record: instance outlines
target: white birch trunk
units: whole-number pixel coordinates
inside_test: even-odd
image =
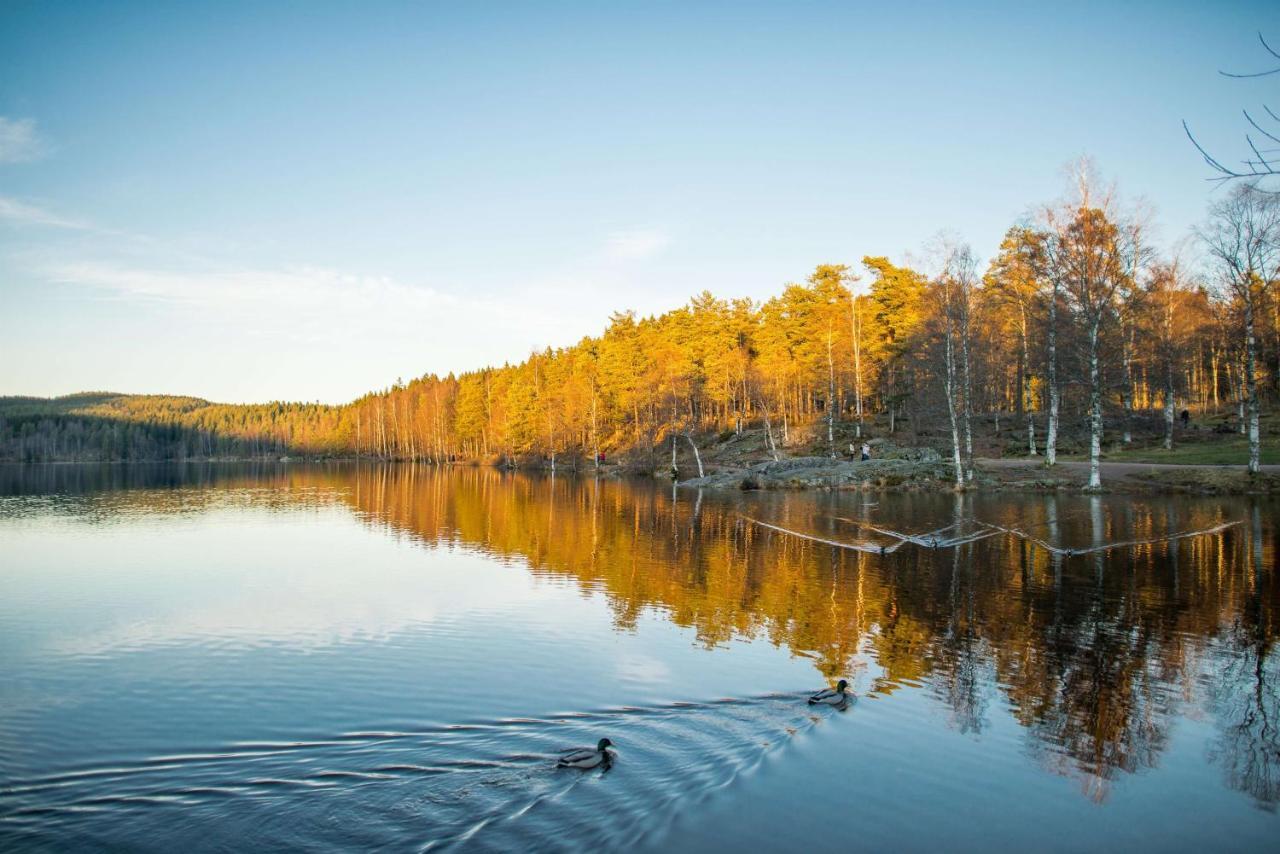
[[[1245,396],[1247,405],[1249,448],[1249,460],[1248,467],[1250,474],[1257,475],[1260,470],[1260,415],[1256,376],[1256,339],[1254,317],[1254,302],[1251,292],[1245,300]],[[1252,281],[1248,285],[1252,289]]]
[[[593,462],[595,470],[599,471],[600,457],[598,438],[597,411],[597,401],[594,382],[592,388],[591,415],[591,428],[593,451]]]
[[[854,359],[855,400],[856,416],[856,436],[859,440],[862,436],[863,416],[862,376],[860,360],[860,321],[856,295],[851,295],[851,329]]]
[[[698,472],[698,477],[701,478],[705,476],[705,474],[699,450],[691,435],[686,433],[685,436],[694,454]]]
[[[826,402],[827,414],[827,435],[830,455],[833,459],[837,457],[834,441],[834,421],[836,408],[833,351],[833,334],[829,328],[827,338],[828,386],[828,398]]]
[[[766,432],[767,441],[771,455],[774,461],[779,461],[780,457],[775,442],[767,407],[762,406],[762,410]]]
[[[1022,404],[1025,416],[1029,456],[1036,456],[1037,452],[1034,417],[1032,409],[1032,399],[1027,322],[1025,303],[1020,303],[1020,328],[1023,368],[1023,374],[1021,378],[1022,394]]]
[[[1102,412],[1102,394],[1098,350],[1099,326],[1100,318],[1095,317],[1090,325],[1089,334],[1090,400],[1090,471],[1087,489],[1096,490],[1101,488],[1100,469],[1100,458],[1103,427]]]
[[[950,306],[946,306],[947,320],[945,334],[944,358],[945,364],[945,386],[953,452],[953,462],[955,473],[955,484],[958,489],[964,486],[964,471],[962,463],[960,437],[955,402],[955,393],[956,375],[952,336],[952,326],[950,314]]]
[[[961,351],[963,378],[963,420],[965,451],[965,481],[972,481],[974,476],[973,465],[972,408],[972,392],[969,339],[970,335],[969,312],[969,290],[967,283],[961,286],[961,297],[963,301],[961,308]]]
[[[1165,364],[1164,401],[1164,413],[1165,431],[1163,447],[1167,450],[1172,450],[1175,420],[1174,375],[1174,367],[1172,329],[1173,299],[1169,296],[1166,303],[1164,315],[1164,360]]]
[[[1133,408],[1132,348],[1133,325],[1126,321],[1122,328],[1122,355],[1123,377],[1122,397],[1123,411],[1122,440],[1124,444],[1132,443],[1131,427]]]
[[[1049,407],[1045,456],[1046,465],[1051,466],[1056,465],[1056,448],[1058,429],[1059,397],[1057,378],[1057,356],[1056,352],[1058,284],[1055,279],[1051,292],[1047,338],[1048,359],[1047,372],[1047,380],[1049,396]]]

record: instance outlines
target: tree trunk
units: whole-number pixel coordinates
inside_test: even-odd
[[[826,402],[827,416],[827,435],[830,455],[833,459],[837,457],[834,441],[835,395],[835,386],[833,352],[833,334],[829,327],[827,336],[828,386],[828,397]]]
[[[1027,321],[1025,304],[1020,304],[1021,372],[1019,376],[1019,408],[1025,413],[1025,417],[1029,456],[1037,456],[1037,451],[1035,432],[1035,426],[1031,394],[1031,381]]]
[[[1097,490],[1101,488],[1100,469],[1100,456],[1103,427],[1102,412],[1102,395],[1098,348],[1099,328],[1100,318],[1096,318],[1090,323],[1089,336],[1090,399],[1090,471],[1087,490]]]
[[[965,451],[965,481],[972,481],[974,476],[973,465],[972,404],[972,388],[970,362],[969,290],[967,284],[961,287],[961,297],[963,301],[961,308],[961,353],[963,377],[963,420]]]
[[[1219,357],[1217,348],[1216,347],[1211,350],[1211,368],[1212,376],[1211,381],[1212,399],[1215,412],[1219,409],[1220,405],[1219,368]]]
[[[1123,411],[1122,440],[1124,444],[1130,444],[1132,440],[1131,427],[1133,408],[1132,346],[1133,324],[1126,321],[1121,331],[1122,337],[1122,356],[1123,378],[1122,397]]]
[[[855,400],[856,414],[856,438],[862,438],[863,416],[862,375],[860,360],[860,321],[857,303],[857,296],[851,294],[851,330],[854,359]]]
[[[685,436],[692,449],[694,454],[698,472],[698,477],[700,478],[705,476],[705,474],[699,450],[691,435],[686,432]]]
[[[894,363],[891,361],[888,367],[888,381],[887,385],[888,397],[889,431],[890,435],[894,434],[896,429],[894,396],[895,388]]]
[[[961,448],[955,401],[956,372],[952,336],[952,326],[950,314],[950,306],[948,306],[944,348],[945,370],[945,387],[953,451],[953,462],[955,473],[955,486],[960,489],[964,483],[964,472],[961,455]]]
[[[1058,286],[1056,279],[1052,288],[1049,310],[1047,337],[1048,362],[1047,367],[1047,380],[1049,396],[1049,407],[1045,456],[1046,465],[1051,466],[1056,465],[1056,446],[1058,430],[1059,394],[1057,379],[1057,356],[1056,351]]]
[[[768,407],[762,403],[761,410],[763,416],[769,450],[774,461],[779,461],[780,458],[775,441],[768,412]]]
[[[1245,375],[1249,372],[1247,367],[1248,361],[1248,355],[1246,354],[1244,364],[1240,366],[1236,385],[1238,420],[1238,431],[1242,436],[1247,434],[1247,416],[1248,382]],[[1249,334],[1246,330],[1246,340]]]
[[[1175,417],[1174,376],[1174,359],[1172,329],[1173,301],[1171,296],[1167,299],[1164,315],[1164,360],[1165,364],[1164,391],[1164,417],[1165,425],[1164,446],[1165,450],[1172,450],[1173,444]]]
[[[1249,462],[1248,466],[1250,474],[1257,475],[1260,470],[1260,428],[1259,419],[1260,415],[1255,372],[1257,356],[1257,350],[1254,317],[1254,302],[1251,292],[1245,302],[1245,384],[1248,420],[1249,454]],[[1252,281],[1246,284],[1252,292]]]
[[[597,410],[597,401],[594,382],[592,388],[591,415],[591,434],[593,450],[593,459],[594,467],[598,472],[600,463],[600,453],[598,439]]]

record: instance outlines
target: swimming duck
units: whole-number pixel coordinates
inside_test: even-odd
[[[590,769],[612,760],[612,754],[608,752],[607,748],[612,746],[612,742],[607,738],[601,738],[595,748],[578,748],[562,754],[557,761],[557,768],[569,768]]]
[[[808,701],[809,705],[818,704],[823,704],[837,706],[844,704],[849,699],[848,684],[846,680],[840,679],[835,690],[829,688],[818,692],[811,696]]]

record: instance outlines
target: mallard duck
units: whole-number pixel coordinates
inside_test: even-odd
[[[557,767],[564,768],[590,769],[611,761],[613,755],[606,750],[613,745],[609,738],[601,738],[595,748],[578,748],[562,754],[557,761]]]
[[[845,679],[840,679],[835,690],[829,688],[820,691],[811,696],[808,701],[809,705],[818,704],[823,704],[835,706],[841,705],[847,702],[850,695],[848,691],[848,683]]]

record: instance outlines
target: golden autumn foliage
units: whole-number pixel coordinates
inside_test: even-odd
[[[646,471],[659,467],[658,447],[764,426],[775,445],[836,454],[841,424],[894,434],[908,430],[906,441],[942,442],[947,409],[943,347],[955,334],[944,272],[928,275],[885,258],[867,256],[859,271],[829,263],[765,301],[720,298],[705,290],[681,307],[650,318],[616,311],[602,333],[566,347],[535,352],[521,363],[400,382],[344,405],[298,404],[222,405],[192,398],[91,394],[56,399],[0,398],[0,458],[21,460],[189,458],[294,454],[444,461],[580,463],[624,457]],[[1035,450],[1046,421],[1049,311],[1057,305],[1055,364],[1065,423],[1079,420],[1089,406],[1087,343],[1096,326],[1102,408],[1111,422],[1160,419],[1175,409],[1227,413],[1245,392],[1238,300],[1192,277],[1185,265],[1171,278],[1167,261],[1127,270],[1111,255],[1108,281],[1124,285],[1099,296],[1088,288],[1098,277],[1075,276],[1051,299],[1051,261],[1083,269],[1096,260],[1074,236],[1097,233],[1114,245],[1120,232],[1104,212],[1080,209],[1057,236],[1028,226],[1013,227],[964,307],[965,363],[965,408],[996,445],[990,452]],[[1256,318],[1261,394],[1273,397],[1280,377],[1280,320],[1274,283],[1261,284]]]

